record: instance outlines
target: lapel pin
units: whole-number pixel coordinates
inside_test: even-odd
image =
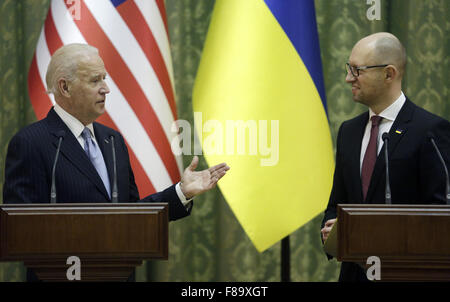
[[[107,145],[109,142],[110,141],[106,138],[105,137],[104,141]]]
[[[399,129],[398,128],[395,132],[398,134],[402,134],[403,130]]]

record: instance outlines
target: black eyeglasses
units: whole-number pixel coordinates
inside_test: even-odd
[[[346,70],[348,75],[349,70],[353,76],[355,78],[359,76],[359,71],[362,70],[379,67],[385,67],[389,65],[389,64],[376,65],[368,66],[352,66],[348,63],[346,63]]]

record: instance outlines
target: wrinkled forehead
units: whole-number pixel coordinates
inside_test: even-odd
[[[80,76],[87,76],[106,75],[106,71],[103,60],[97,55],[91,55],[83,58],[79,61],[78,66],[77,75]]]

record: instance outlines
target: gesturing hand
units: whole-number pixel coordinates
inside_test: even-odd
[[[193,197],[211,189],[216,185],[219,179],[223,177],[230,168],[224,163],[219,164],[208,169],[200,171],[195,171],[199,161],[199,157],[195,156],[194,157],[191,163],[185,170],[182,176],[181,180],[180,187],[183,193],[187,199],[191,199]]]
[[[337,219],[329,219],[325,224],[323,229],[321,230],[322,236],[323,241],[326,241],[331,231],[331,230]]]

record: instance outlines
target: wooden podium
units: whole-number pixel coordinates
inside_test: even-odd
[[[381,262],[381,281],[450,281],[450,238],[449,234],[450,228],[450,205],[408,205],[338,204],[337,242],[337,261],[355,262],[366,268],[367,257],[374,256],[380,257]]]
[[[34,270],[39,279],[46,281],[68,281],[66,273],[71,265],[66,263],[69,256],[78,256],[81,263],[81,281],[125,281],[132,273],[135,267],[141,265],[144,259],[168,259],[168,205],[164,203],[80,204],[79,204],[6,204],[0,206],[0,261],[23,261],[25,266]]]

